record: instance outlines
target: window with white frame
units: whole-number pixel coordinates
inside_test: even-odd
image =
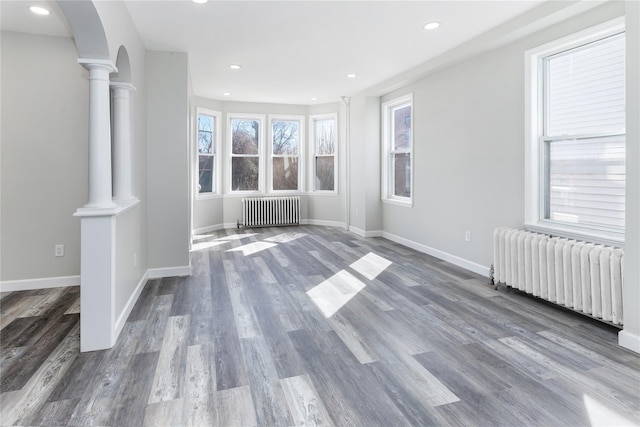
[[[337,114],[329,114],[327,115],[318,115],[310,116],[313,150],[313,191],[322,192],[336,192],[337,184],[337,164],[336,160],[337,154],[337,143],[338,139],[337,130]]]
[[[271,191],[299,191],[301,188],[301,164],[300,159],[303,145],[302,141],[303,129],[303,120],[299,117],[282,116],[270,117],[271,147]]]
[[[232,192],[254,192],[261,191],[262,186],[261,169],[261,160],[263,132],[263,117],[251,115],[229,115],[229,130],[231,146],[230,154],[231,162],[231,178],[230,183]]]
[[[411,206],[413,191],[412,168],[413,137],[412,126],[413,98],[411,94],[385,102],[382,106],[383,124],[383,144],[384,148],[382,197],[382,201]]]
[[[198,149],[197,190],[198,195],[204,195],[217,193],[219,167],[217,158],[219,134],[219,126],[220,114],[216,112],[199,109],[197,115],[197,145]]]
[[[528,109],[527,150],[526,224],[530,229],[571,237],[613,244],[624,241],[625,215],[625,38],[623,21],[616,20],[527,52],[527,69],[529,85],[527,104]]]

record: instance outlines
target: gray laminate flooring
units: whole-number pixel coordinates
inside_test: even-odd
[[[148,281],[113,349],[79,354],[79,291],[78,287],[1,294],[1,425],[80,426],[435,426],[576,426],[640,424],[640,356],[617,346],[617,330],[503,288],[494,291],[484,278],[434,258],[380,238],[364,239],[335,228],[305,226],[223,231],[196,237],[192,254],[193,276]]]

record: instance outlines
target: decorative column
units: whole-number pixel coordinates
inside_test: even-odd
[[[82,352],[111,348],[115,342],[115,278],[116,218],[118,208],[112,200],[111,165],[111,125],[109,75],[117,68],[108,60],[82,58],[77,61],[89,71],[89,160],[88,169],[89,199],[86,205],[78,209],[74,216],[81,218],[81,287],[80,348]]]
[[[135,91],[135,87],[129,83],[117,82],[112,82],[110,85],[113,92],[113,138],[114,144],[113,148],[114,152],[113,173],[113,199],[117,202],[129,202],[137,200],[133,193],[132,187],[131,154],[131,93]]]
[[[115,206],[112,200],[111,175],[111,148],[110,125],[110,105],[109,74],[117,69],[109,60],[80,58],[78,62],[89,70],[89,176],[89,199],[84,208],[111,208]]]

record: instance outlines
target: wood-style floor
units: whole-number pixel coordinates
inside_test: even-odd
[[[79,353],[79,291],[78,287],[1,294],[1,425],[80,426],[255,426],[418,426],[441,425],[478,426],[575,426],[640,424],[640,356],[617,346],[617,330],[506,289],[492,290],[487,280],[442,261],[383,239],[364,239],[335,228],[306,226],[278,229],[230,230],[197,237],[192,254],[193,276],[148,281],[113,350]]]

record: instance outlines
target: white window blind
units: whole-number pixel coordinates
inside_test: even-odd
[[[542,62],[544,83],[543,128],[542,142],[545,150],[545,192],[544,217],[549,220],[613,231],[624,230],[625,216],[625,117],[624,32],[543,58]]]

